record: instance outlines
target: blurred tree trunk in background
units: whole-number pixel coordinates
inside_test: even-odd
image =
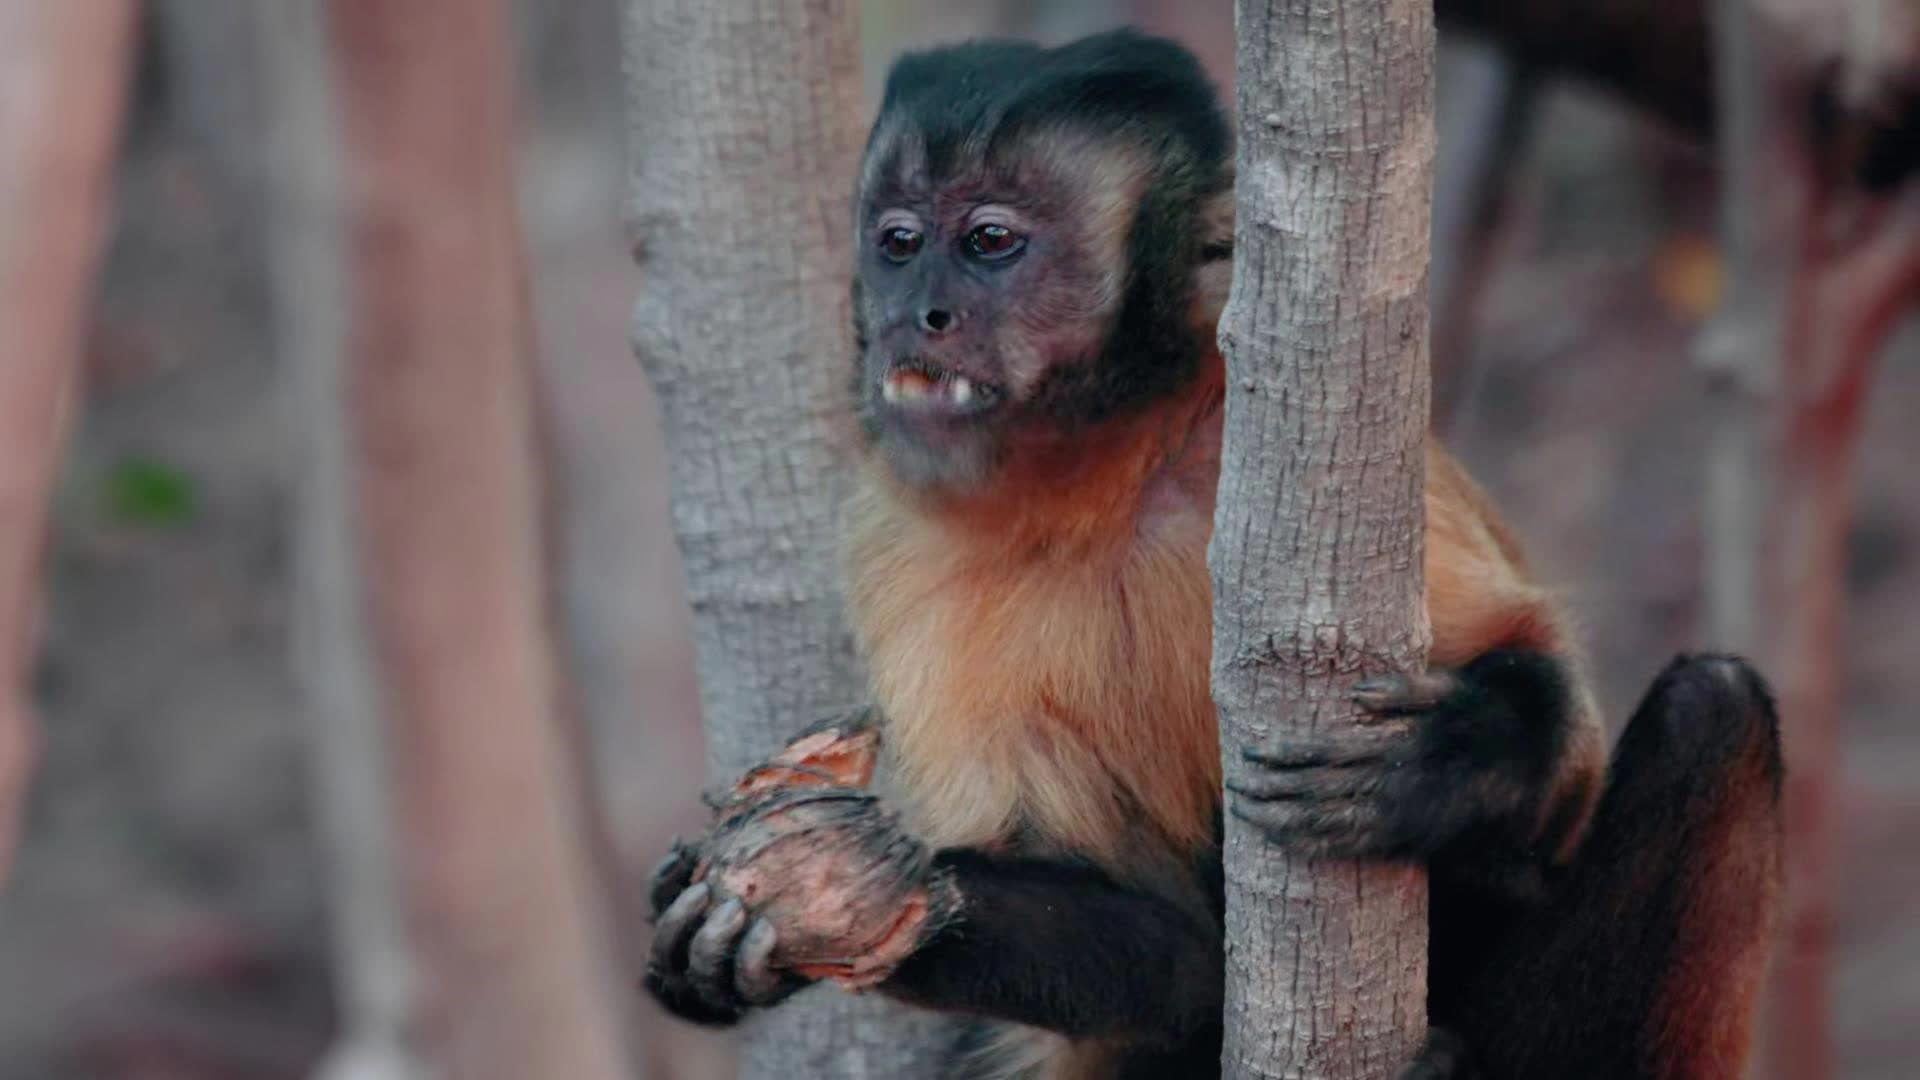
[[[1247,0],[1238,6],[1238,205],[1233,289],[1219,335],[1229,370],[1220,488],[1210,559],[1215,610],[1212,674],[1228,780],[1245,768],[1240,750],[1268,744],[1276,730],[1298,734],[1357,722],[1348,690],[1364,674],[1422,669],[1430,639],[1424,599],[1424,451],[1429,408],[1427,266],[1433,155],[1434,27],[1426,0],[1351,0],[1334,7],[1306,0]],[[1426,889],[1418,869],[1291,859],[1231,814],[1226,818],[1227,970],[1225,1075],[1233,1080],[1283,1076],[1354,1080],[1395,1075],[1425,1038]]]
[[[42,0],[0,0],[0,883],[4,882],[17,836],[18,820],[36,744],[28,696],[39,619],[41,563],[50,500],[79,377],[85,328],[98,259],[107,235],[112,178],[124,111],[137,7],[131,0],[47,3]]]
[[[846,465],[833,425],[845,416],[846,378],[852,352],[848,291],[852,189],[864,128],[856,8],[849,0],[709,2],[705,0],[626,0],[625,37],[630,161],[628,221],[642,282],[633,324],[633,343],[657,390],[670,452],[673,519],[690,595],[710,772],[715,779],[736,775],[815,719],[864,695],[837,584],[837,505]],[[747,1027],[741,1065],[748,1078],[884,1078],[925,1075],[928,1065],[918,1055],[940,1024],[925,1013],[819,988]]]
[[[514,81],[503,5],[469,0],[336,0],[329,7],[340,89],[348,220],[349,310],[347,398],[354,427],[350,452],[377,667],[396,743],[415,932],[423,956],[436,1056],[457,1077],[600,1079],[629,1074],[619,1016],[632,991],[612,948],[587,830],[578,765],[556,661],[539,481],[541,449],[514,175]]]
[[[223,177],[236,182],[223,196],[253,198],[260,190],[253,182],[262,165],[257,140],[262,129],[262,96],[255,92],[264,75],[256,22],[267,9],[267,5],[194,2],[163,2],[149,8],[159,50],[166,111],[177,118],[185,135],[216,162]]]
[[[620,1014],[633,993],[611,946],[554,642],[544,538],[538,407],[512,169],[516,137],[510,45],[500,4],[459,0],[334,0],[308,32],[312,51],[330,50],[330,73],[295,89],[324,100],[304,105],[327,146],[340,146],[336,186],[300,165],[312,152],[282,163],[310,199],[284,239],[280,288],[292,356],[302,364],[313,435],[303,593],[316,636],[302,665],[313,683],[323,792],[340,874],[339,911],[341,951],[353,1039],[388,1050],[385,1060],[357,1059],[351,1040],[334,1075],[369,1078],[406,1063],[394,1044],[415,1044],[431,1073],[462,1078],[615,1080],[631,1075]],[[389,829],[398,833],[405,928],[373,908],[393,900],[395,869],[381,865]],[[403,934],[410,942],[418,978],[377,955]]]
[[[1787,892],[1782,932],[1760,1037],[1762,1074],[1786,1080],[1821,1080],[1834,1066],[1829,1012],[1841,733],[1846,703],[1846,604],[1852,467],[1876,360],[1898,318],[1913,309],[1920,280],[1920,194],[1910,182],[1879,193],[1861,187],[1861,152],[1873,145],[1885,102],[1907,95],[1920,69],[1920,20],[1871,0],[1822,9],[1769,0],[1717,0],[1714,9],[1725,295],[1699,346],[1699,364],[1713,394],[1705,524],[1708,638],[1716,646],[1756,654],[1778,687],[1786,753]],[[1807,43],[1834,42],[1843,63],[1836,74]],[[1831,94],[1825,131],[1810,126],[1811,102]]]
[[[1708,10],[1710,0],[1434,0],[1440,27],[1482,36],[1500,45],[1523,64],[1568,75],[1598,86],[1651,113],[1684,134],[1700,137],[1711,131],[1714,113]]]
[[[345,237],[338,177],[340,148],[325,26],[319,0],[295,0],[260,12],[256,52],[267,79],[268,242],[277,353],[289,371],[290,408],[299,431],[291,658],[307,713],[307,760],[320,841],[327,857],[333,974],[343,1029],[318,1075],[321,1080],[422,1080],[431,1074],[420,1045],[419,966],[414,962],[406,923],[403,859],[391,761],[356,546],[345,379],[347,331]]]
[[[1482,41],[1457,42],[1441,69],[1436,93],[1438,134],[1432,214],[1430,286],[1433,429],[1443,440],[1472,430],[1481,396],[1483,366],[1475,364],[1473,342],[1479,309],[1494,272],[1496,243],[1511,181],[1520,171],[1541,82],[1535,70]]]

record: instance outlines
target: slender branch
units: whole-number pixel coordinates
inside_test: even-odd
[[[307,757],[320,832],[329,863],[333,958],[344,1020],[342,1035],[318,1073],[326,1080],[412,1080],[430,1075],[419,1048],[420,977],[406,929],[401,846],[397,839],[394,782],[355,551],[344,379],[347,274],[337,173],[339,146],[325,31],[318,0],[289,0],[260,11],[260,55],[269,79],[270,255],[276,339],[290,374],[288,405],[303,441],[296,527],[292,657],[309,712]]]
[[[1681,134],[1704,140],[1712,135],[1715,104],[1709,32],[1709,0],[1435,0],[1440,27],[1488,38],[1531,66],[1564,74],[1601,88],[1660,119]]]
[[[1492,274],[1500,214],[1539,98],[1539,74],[1497,51],[1480,46],[1460,56],[1451,73],[1452,92],[1443,88],[1440,95],[1452,108],[1440,111],[1433,214],[1431,282],[1434,427],[1443,436],[1472,430],[1482,368],[1472,355],[1472,332],[1482,295]]]

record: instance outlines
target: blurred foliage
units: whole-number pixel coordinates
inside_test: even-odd
[[[164,528],[184,524],[192,519],[197,504],[193,479],[182,470],[165,462],[141,457],[129,457],[116,462],[106,473],[102,486],[103,501],[109,518],[119,524]]]

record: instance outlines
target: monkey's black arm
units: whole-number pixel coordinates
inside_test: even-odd
[[[1027,1024],[1072,1037],[1133,1037],[1145,1042],[1173,1043],[1219,1021],[1223,980],[1220,930],[1205,916],[1154,895],[1119,885],[1098,869],[1062,861],[951,849],[936,854],[936,865],[957,886],[961,914],[903,964],[880,988],[892,996],[925,1007]]]

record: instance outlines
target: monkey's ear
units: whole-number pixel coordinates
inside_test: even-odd
[[[1201,323],[1210,333],[1225,306],[1231,283],[1235,214],[1234,189],[1230,179],[1222,190],[1205,198],[1199,209],[1197,225],[1201,230],[1201,257],[1195,269],[1195,297]]]

